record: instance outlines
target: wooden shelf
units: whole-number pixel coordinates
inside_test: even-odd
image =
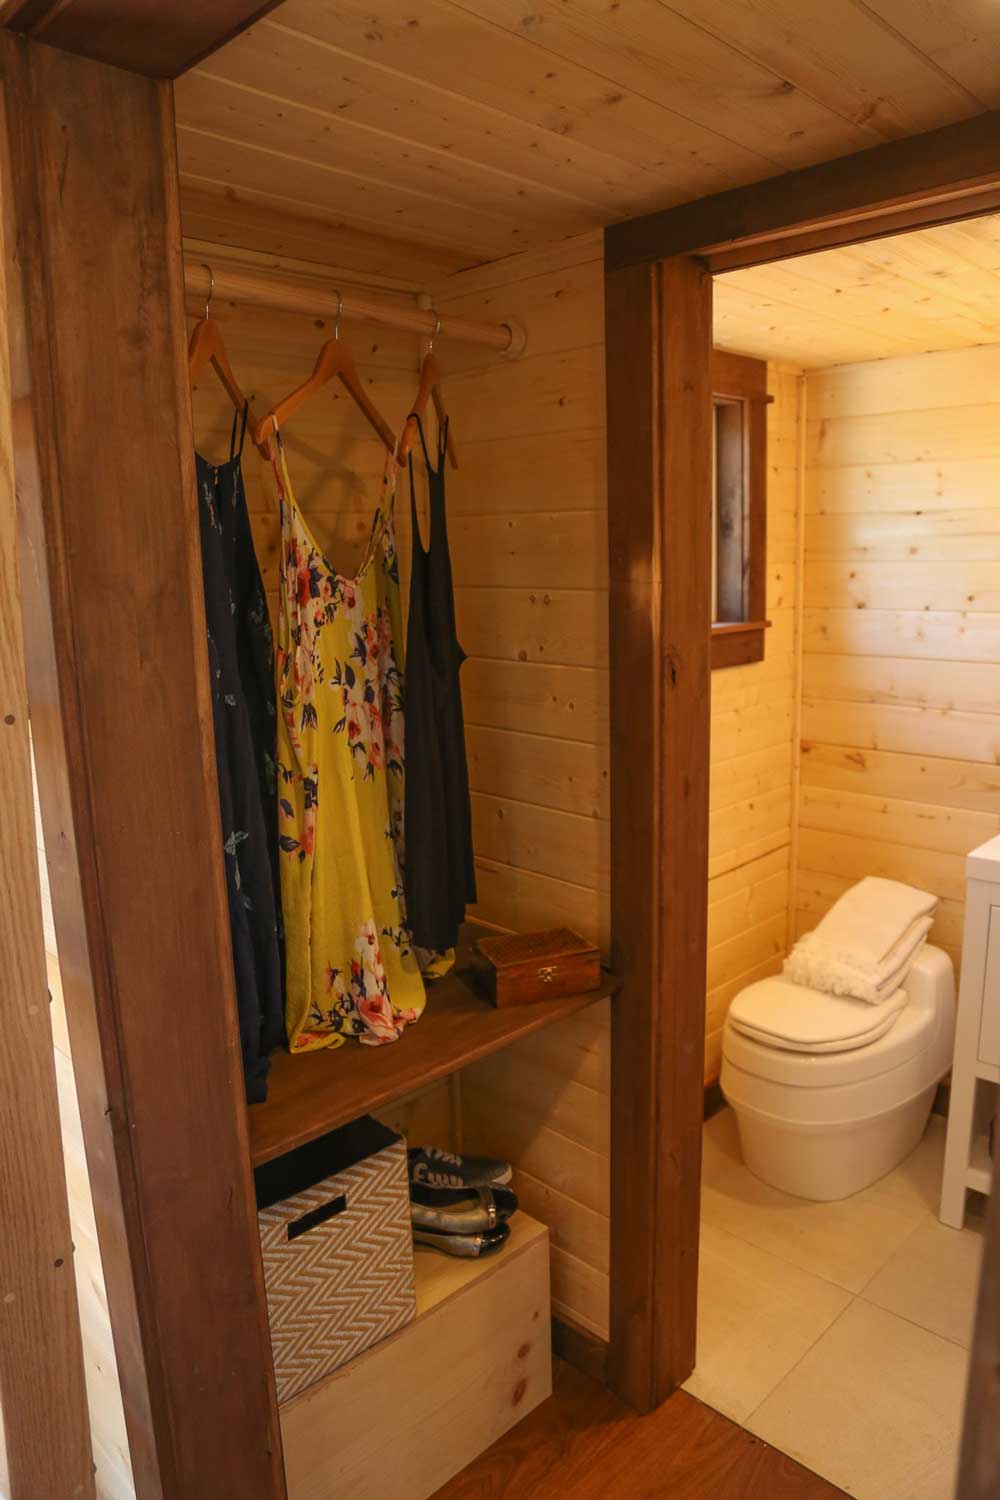
[[[248,1108],[253,1164],[261,1164],[440,1079],[617,991],[619,980],[604,973],[600,988],[583,994],[498,1010],[482,998],[466,979],[467,955],[450,975],[428,986],[426,1013],[394,1043],[373,1049],[351,1041],[341,1047],[293,1056],[283,1051],[273,1054],[268,1101]]]

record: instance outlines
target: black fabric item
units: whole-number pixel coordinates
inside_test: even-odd
[[[476,900],[469,793],[459,672],[465,657],[457,638],[451,568],[446,527],[444,468],[448,422],[439,431],[437,468],[432,467],[419,417],[417,421],[428,476],[430,540],[426,551],[421,543],[411,457],[412,564],[406,654],[405,749],[405,885],[407,921],[414,943],[429,950],[454,947],[467,904]]]
[[[247,410],[237,452],[235,419],[229,461],[216,466],[196,455],[205,604],[221,818],[239,1022],[247,1099],[251,1104],[267,1099],[268,1054],[283,1036],[283,972],[277,856],[276,725],[273,645],[263,586],[254,549],[242,480],[241,457]]]
[[[374,1117],[362,1116],[357,1119],[256,1168],[254,1173],[257,1208],[261,1210],[304,1191],[331,1176],[338,1174],[400,1141],[401,1137]]]

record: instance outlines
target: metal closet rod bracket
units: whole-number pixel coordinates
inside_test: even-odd
[[[506,320],[496,326],[507,334],[507,346],[495,345],[502,359],[515,359],[524,354],[527,344],[527,333],[522,325],[512,320]],[[435,326],[430,332],[429,341],[425,346],[429,351],[437,337],[448,337],[448,319],[439,314],[432,295],[425,290],[416,294],[416,307],[430,320],[435,320]]]

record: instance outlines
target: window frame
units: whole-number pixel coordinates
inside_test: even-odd
[[[712,355],[713,447],[716,479],[713,485],[713,533],[717,539],[713,554],[713,596],[729,617],[713,621],[711,631],[711,663],[713,670],[764,660],[766,632],[771,622],[766,619],[767,449],[767,406],[773,398],[767,392],[767,362],[717,349]],[[729,567],[729,577],[721,582],[717,547],[723,535],[723,521],[737,551],[737,560]],[[719,505],[720,483],[729,491],[725,518]],[[726,412],[726,430],[720,433],[716,409]]]

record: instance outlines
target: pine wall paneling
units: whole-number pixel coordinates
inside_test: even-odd
[[[76,1277],[98,1500],[134,1500],[134,1483],[96,1226],[68,1034],[36,783],[34,790],[36,839],[59,1108]]]
[[[747,984],[780,971],[787,948],[793,827],[794,734],[796,691],[796,608],[798,537],[801,515],[799,440],[802,377],[796,368],[773,363],[768,366],[768,390],[774,399],[768,408],[767,617],[770,621],[763,662],[713,672],[710,827],[709,934],[705,1077],[714,1082],[720,1070],[722,1026],[732,997]]]
[[[463,680],[481,919],[520,931],[569,924],[608,949],[609,915],[607,560],[603,361],[603,261],[600,237],[588,235],[452,277],[438,292],[438,304],[449,311],[488,320],[514,318],[527,330],[526,354],[513,362],[441,347],[461,468],[449,481],[449,533],[454,561],[459,632],[468,655]],[[551,1229],[553,1309],[604,1338],[608,1329],[610,1011],[605,1003],[470,1069],[461,1076],[464,1146],[498,1151],[511,1157],[523,1206]]]
[[[797,931],[811,927],[852,880],[879,873],[928,888],[942,899],[932,937],[958,961],[961,942],[965,853],[1000,830],[1000,589],[997,585],[1000,523],[1000,344],[848,365],[809,374],[803,635],[803,691],[799,866],[795,897]]]
[[[603,357],[603,265],[600,240],[582,236],[451,277],[437,293],[441,307],[473,318],[515,318],[528,331],[525,356],[510,362],[442,349],[461,468],[448,482],[460,634],[470,658],[463,672],[481,919],[522,930],[569,923],[608,949],[608,679]],[[798,499],[798,371],[770,368],[769,448],[768,643],[764,662],[714,674],[707,1077],[717,1075],[719,1030],[728,1000],[740,985],[779,967],[788,927]],[[601,1336],[607,1335],[609,1021],[604,1005],[463,1074],[464,1145],[506,1153],[516,1162],[518,1187],[527,1208],[551,1227],[554,1308]]]

